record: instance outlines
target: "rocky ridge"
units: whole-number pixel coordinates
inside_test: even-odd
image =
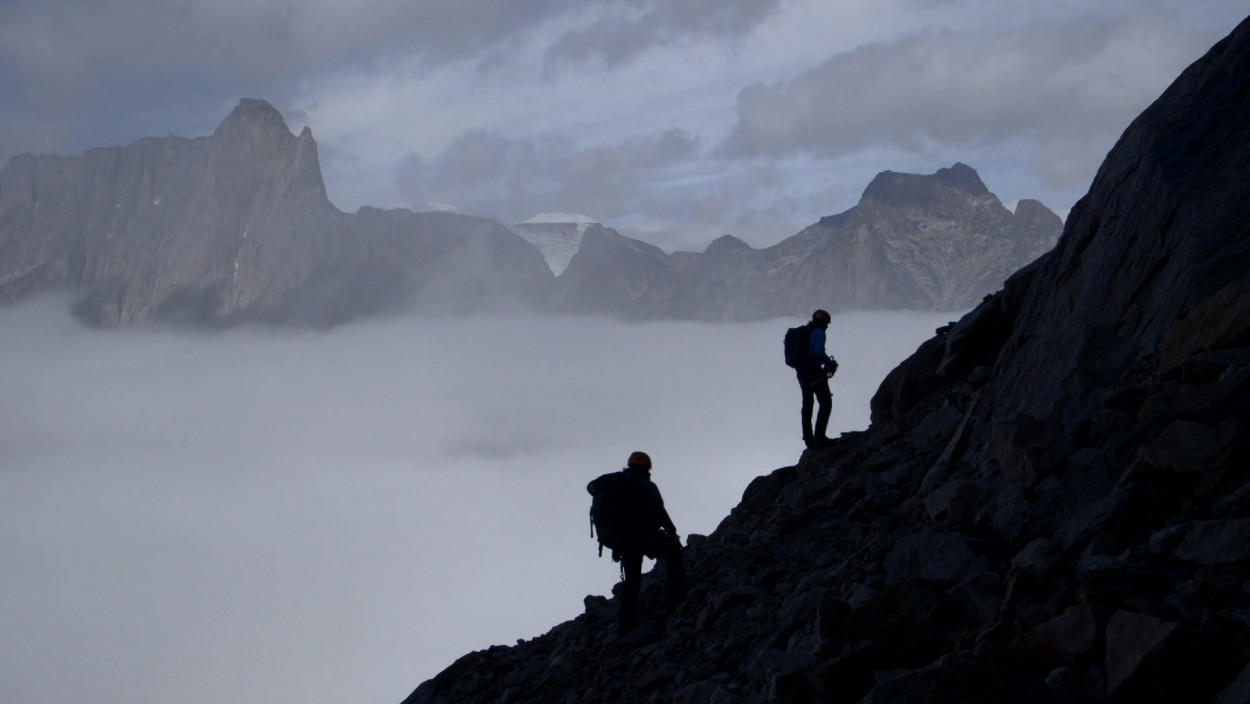
[[[473,310],[511,297],[539,304],[552,277],[537,251],[495,221],[447,213],[424,213],[366,208],[355,214],[340,213],[327,198],[310,129],[295,137],[272,105],[245,98],[209,138],[146,138],[128,146],[90,150],[79,157],[21,155],[0,171],[0,304],[51,288],[73,287],[85,293],[76,314],[95,325],[148,321],[222,325],[256,320],[321,325],[412,305],[442,311]]]
[[[868,185],[859,203],[848,211],[828,217],[770,247],[757,250],[729,234],[716,240],[703,253],[681,252],[670,254],[604,227],[584,233],[582,247],[555,284],[553,309],[579,313],[608,313],[636,319],[659,318],[714,320],[751,320],[806,314],[817,307],[834,311],[892,309],[929,310],[967,310],[1001,286],[1006,277],[1053,246],[1063,226],[1061,219],[1038,201],[1020,201],[1014,214],[1003,206],[969,166],[959,163],[930,175],[882,172]]]
[[[1009,279],[1003,289],[926,343],[885,379],[872,402],[872,425],[750,483],[741,502],[710,536],[689,536],[685,556],[693,587],[684,603],[665,614],[661,567],[644,582],[644,611],[659,616],[627,635],[614,633],[615,600],[587,596],[584,614],[532,640],[468,654],[414,691],[405,704],[445,702],[864,702],[1249,702],[1250,694],[1250,179],[1250,23],[1249,19],[1190,68],[1126,130],[1067,223],[1058,247]]]
[[[77,157],[21,155],[0,170],[0,305],[55,288],[72,288],[84,295],[76,314],[96,326],[150,321],[220,326],[255,321],[326,326],[360,316],[415,307],[438,312],[468,312],[513,301],[556,312],[604,314],[631,319],[749,320],[806,314],[813,309],[967,309],[996,288],[1009,273],[1052,246],[1063,223],[1037,201],[1021,201],[1015,214],[1004,208],[971,168],[960,163],[929,176],[883,172],[870,184],[858,205],[761,251],[727,234],[700,253],[669,253],[578,216],[571,222],[527,222],[510,229],[492,220],[456,213],[363,208],[355,214],[341,213],[328,201],[310,129],[293,136],[278,112],[264,101],[244,99],[210,137],[148,139],[122,147],[93,149]]]

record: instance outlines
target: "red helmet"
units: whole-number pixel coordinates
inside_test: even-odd
[[[627,463],[627,467],[641,467],[647,469],[651,469],[652,465],[651,459],[647,453],[639,451],[634,451],[629,457]]]
[[[831,315],[826,310],[818,309],[812,315],[812,321],[827,324],[831,323]]]

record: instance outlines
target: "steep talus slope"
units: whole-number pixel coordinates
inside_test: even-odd
[[[497,222],[448,214],[366,210],[353,216],[339,212],[327,199],[311,131],[293,136],[276,110],[264,101],[244,99],[210,137],[145,139],[128,146],[90,150],[79,157],[21,155],[0,171],[0,304],[53,288],[76,288],[87,295],[77,311],[82,318],[99,325],[150,320],[214,324],[258,320],[323,324],[440,298],[471,308],[495,293],[539,302],[552,278],[539,253]]]
[[[1182,75],[1126,132],[1107,160],[1053,252],[1011,277],[1002,290],[928,342],[886,378],[872,403],[873,425],[751,483],[741,502],[709,537],[691,536],[685,553],[694,586],[685,602],[665,615],[661,574],[648,575],[643,608],[659,617],[620,639],[613,630],[614,600],[587,596],[585,614],[531,641],[468,654],[413,692],[406,702],[1129,702],[1250,702],[1250,229],[1250,25],[1248,20]]]

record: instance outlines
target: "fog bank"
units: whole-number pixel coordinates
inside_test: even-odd
[[[6,564],[0,578],[0,700],[12,702],[134,704],[187,700],[206,704],[394,702],[467,651],[536,636],[579,613],[585,594],[609,594],[618,570],[588,536],[586,481],[620,467],[631,450],[646,450],[655,460],[653,474],[681,534],[712,532],[754,477],[799,459],[798,385],[782,361],[781,335],[794,321],[723,325],[671,322],[624,324],[598,319],[531,316],[374,320],[322,332],[248,328],[220,332],[92,331],[70,320],[65,299],[47,298],[0,311],[0,548]],[[884,375],[954,314],[884,313],[838,315],[830,328],[828,349],[839,361],[830,434],[867,427],[868,401]]]

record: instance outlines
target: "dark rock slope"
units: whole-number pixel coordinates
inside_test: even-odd
[[[828,217],[773,246],[757,250],[729,234],[715,241],[702,253],[680,252],[668,255],[657,248],[598,226],[584,233],[580,250],[556,283],[553,306],[558,310],[613,314],[633,318],[667,318],[713,320],[750,320],[807,314],[819,306],[833,311],[887,309],[934,310],[967,310],[1000,287],[1005,278],[1052,247],[1062,228],[1062,220],[1038,201],[1020,201],[1014,214],[1005,208],[968,165],[958,164],[930,175],[882,172],[868,185],[858,205],[843,213]]]
[[[588,596],[584,615],[526,643],[468,654],[417,689],[407,702],[1221,702],[1250,702],[1250,166],[1250,26],[1248,20],[1188,70],[1129,127],[1100,170],[1053,252],[1013,276],[1001,291],[924,345],[885,380],[872,403],[873,425],[751,483],[741,502],[710,537],[691,536],[685,553],[695,587],[679,608],[620,640],[613,631],[614,601]],[[651,574],[643,595],[650,613],[663,613],[660,575]]]
[[[451,311],[481,307],[500,297],[540,301],[552,277],[538,252],[497,222],[451,214],[363,209],[357,214],[342,214],[327,200],[312,134],[307,128],[296,138],[273,107],[263,101],[244,99],[210,137],[145,139],[124,147],[93,149],[78,157],[21,155],[0,171],[0,304],[53,288],[75,288],[87,296],[76,312],[87,321],[102,325],[149,320],[217,324],[255,320],[323,324],[412,305]]]

